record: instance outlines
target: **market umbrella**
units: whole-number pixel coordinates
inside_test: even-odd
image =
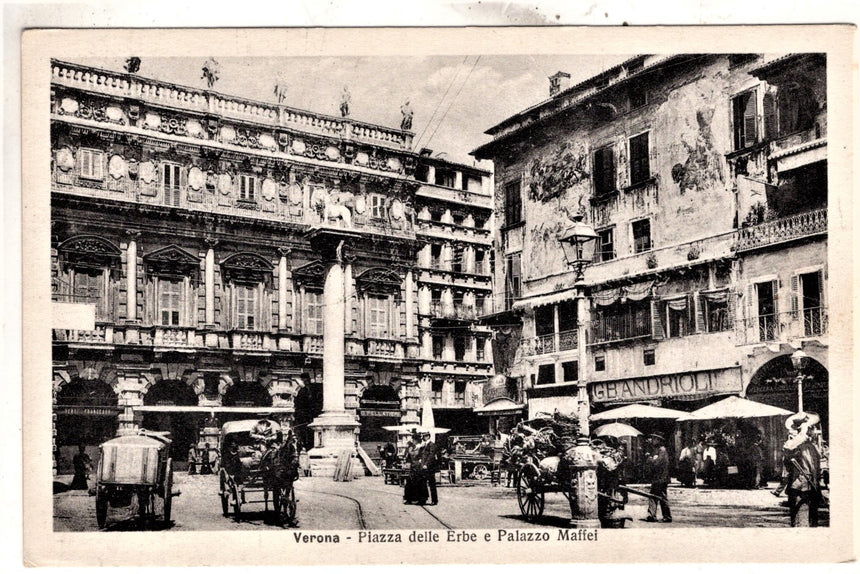
[[[791,411],[742,398],[737,396],[731,396],[712,404],[701,408],[688,414],[679,420],[706,420],[732,418],[751,418],[792,415]]]
[[[596,436],[608,436],[617,438],[631,436],[639,436],[644,434],[632,426],[622,423],[615,422],[613,423],[605,424],[595,429],[593,433]]]
[[[596,421],[626,419],[677,419],[688,414],[687,412],[642,404],[631,404],[592,415],[589,419]]]
[[[451,429],[436,427],[431,401],[429,399],[424,401],[422,408],[421,423],[419,431],[429,432],[431,436],[431,440],[435,442],[436,435],[446,433]]]

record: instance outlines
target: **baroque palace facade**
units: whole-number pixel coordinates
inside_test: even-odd
[[[292,424],[308,449],[352,442],[354,433],[369,452],[376,442],[393,439],[380,426],[419,422],[422,405],[430,403],[444,421],[475,428],[484,382],[493,373],[489,330],[476,325],[476,317],[491,306],[490,256],[492,216],[491,173],[412,151],[411,131],[226,96],[211,90],[190,88],[55,60],[51,86],[52,214],[51,231],[53,299],[60,310],[85,305],[95,309],[94,330],[55,325],[53,336],[54,431],[57,462],[67,465],[73,445],[90,444],[142,427],[173,432],[176,458],[182,459],[189,446],[216,441],[217,423],[267,412]],[[348,434],[325,445],[325,413],[333,414]]]
[[[643,402],[690,411],[733,394],[794,411],[798,410],[797,374],[789,357],[798,349],[810,356],[803,371],[803,409],[821,414],[826,437],[828,420],[827,224],[827,130],[826,63],[824,54],[714,55],[639,55],[574,86],[561,71],[550,79],[550,97],[486,131],[493,139],[472,154],[494,162],[496,216],[497,304],[506,310],[486,319],[497,326],[500,371],[525,388],[529,413],[578,410],[577,388],[586,384],[592,413],[625,403]],[[579,213],[599,236],[594,258],[579,284],[565,261],[558,239]],[[779,420],[758,421],[766,437],[770,471],[779,465],[785,430]],[[577,301],[584,297],[584,317],[577,314]],[[578,327],[585,325],[585,340],[579,340]]]

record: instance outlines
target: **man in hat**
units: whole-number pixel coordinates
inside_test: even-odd
[[[422,440],[422,444],[420,450],[421,467],[428,487],[431,501],[430,504],[435,506],[438,502],[437,487],[435,477],[436,473],[439,469],[438,458],[438,450],[435,442],[431,440],[431,433],[427,431],[423,431],[421,436]]]
[[[820,481],[820,468],[821,458],[818,450],[810,439],[808,432],[810,428],[819,423],[819,417],[814,414],[801,412],[789,417],[785,423],[790,435],[783,448],[783,483],[772,493],[778,497],[784,487],[789,496],[790,522],[792,527],[817,527],[819,506],[821,502]]]
[[[653,450],[646,456],[645,467],[646,478],[651,482],[650,494],[657,498],[649,498],[648,507],[648,515],[645,521],[652,522],[657,522],[657,500],[659,500],[663,523],[672,523],[671,511],[668,503],[667,492],[669,480],[669,456],[664,444],[664,437],[657,433],[652,433],[648,438]]]

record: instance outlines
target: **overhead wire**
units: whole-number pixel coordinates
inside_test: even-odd
[[[441,126],[454,103],[471,76],[482,56],[478,55],[468,74],[455,95],[450,101],[446,110],[433,132],[428,139],[425,145],[429,144],[435,134]]]

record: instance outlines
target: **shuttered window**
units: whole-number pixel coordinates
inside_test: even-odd
[[[513,225],[522,222],[522,209],[521,182],[518,180],[505,184],[505,225]]]
[[[256,177],[247,175],[241,175],[239,179],[240,185],[240,195],[239,199],[243,201],[254,202],[256,197],[256,188],[257,181]]]
[[[609,228],[597,231],[598,237],[594,258],[595,262],[609,261],[615,258],[614,239],[614,228]]]
[[[308,291],[305,294],[305,308],[307,315],[307,333],[320,335],[323,334],[323,296],[322,292]]]
[[[758,140],[757,123],[757,115],[756,92],[752,90],[734,97],[732,101],[734,145],[736,150],[744,149],[756,144]]]
[[[389,302],[387,297],[370,296],[367,300],[367,304],[369,317],[368,322],[368,336],[379,338],[387,338],[389,335],[388,304]]]
[[[650,171],[649,148],[649,133],[647,132],[629,139],[630,155],[630,184],[635,185],[650,179],[651,175]]]
[[[176,207],[180,205],[180,197],[182,182],[182,177],[181,166],[174,164],[162,164],[162,187],[165,205]]]
[[[237,317],[237,325],[239,329],[253,330],[256,326],[255,318],[256,314],[257,289],[252,285],[235,285]]]
[[[613,150],[611,147],[604,147],[593,152],[593,166],[594,192],[596,196],[600,196],[610,193],[615,190],[616,183],[615,164]]]
[[[515,300],[521,298],[521,280],[520,253],[508,255],[507,259],[506,282],[506,308],[509,309]]]
[[[636,254],[651,250],[652,246],[651,237],[650,220],[644,219],[632,223],[632,232],[634,243],[634,251]]]
[[[159,294],[159,312],[161,319],[161,324],[167,326],[176,326],[180,325],[180,314],[182,298],[182,280],[178,279],[159,278],[158,282]]]
[[[80,176],[87,179],[103,180],[103,166],[104,154],[100,151],[88,149],[81,149],[79,152],[79,160]]]

